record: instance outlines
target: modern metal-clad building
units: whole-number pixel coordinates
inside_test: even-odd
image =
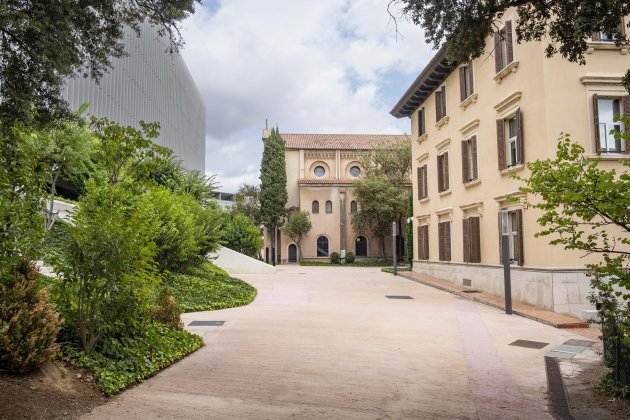
[[[159,36],[156,30],[146,23],[139,38],[131,28],[126,29],[124,38],[125,48],[128,55],[113,61],[113,69],[103,76],[98,84],[90,78],[76,77],[68,80],[62,94],[73,110],[79,108],[85,101],[91,103],[86,114],[101,117],[106,117],[124,125],[137,126],[139,121],[159,122],[161,127],[157,143],[173,150],[187,169],[205,170],[205,110],[201,96],[180,54],[168,52],[168,40]]]

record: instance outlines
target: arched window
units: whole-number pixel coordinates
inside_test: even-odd
[[[312,214],[318,214],[319,212],[319,202],[316,200],[315,199],[312,203]]]
[[[332,201],[328,200],[325,204],[325,212],[329,214],[332,213]]]
[[[350,212],[354,214],[355,213],[357,213],[357,205],[356,201],[352,200],[350,204]]]
[[[329,253],[329,242],[327,237],[323,236],[319,236],[317,240],[317,256],[320,257],[327,257]]]
[[[355,255],[361,257],[366,257],[367,255],[367,239],[363,236],[359,236],[356,238],[355,245]]]

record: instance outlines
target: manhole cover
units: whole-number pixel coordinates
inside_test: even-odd
[[[220,326],[224,325],[225,321],[205,321],[197,320],[189,323],[188,326]]]
[[[406,295],[386,295],[386,298],[391,299],[413,299],[413,297]]]
[[[509,344],[509,345],[527,348],[536,349],[541,349],[547,346],[550,343],[548,343],[526,340],[519,339],[515,341]]]
[[[565,345],[577,346],[588,347],[592,347],[595,343],[595,342],[587,340],[571,339],[570,339],[563,343]]]

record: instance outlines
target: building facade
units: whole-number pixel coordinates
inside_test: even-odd
[[[72,110],[76,110],[86,102],[90,105],[86,113],[99,117],[105,117],[124,125],[138,126],[139,121],[160,122],[160,135],[156,142],[173,150],[185,168],[205,171],[205,138],[206,124],[204,103],[184,61],[178,53],[168,53],[169,42],[158,35],[155,29],[148,24],[142,24],[140,37],[131,28],[125,28],[123,41],[127,56],[112,61],[113,68],[103,76],[99,83],[90,78],[78,77],[67,79],[62,94]]]
[[[630,113],[630,97],[622,85],[622,77],[630,66],[630,56],[627,48],[617,47],[606,34],[595,34],[589,42],[585,65],[574,64],[560,57],[545,58],[544,42],[515,43],[514,23],[518,18],[512,10],[502,18],[501,31],[486,40],[486,54],[467,63],[453,64],[448,62],[444,49],[438,51],[393,109],[392,116],[410,118],[412,135],[414,206],[414,270],[499,295],[503,294],[503,273],[501,263],[500,230],[509,237],[509,257],[512,261],[512,299],[560,312],[582,316],[590,306],[587,297],[591,289],[584,268],[592,260],[580,253],[549,245],[549,238],[534,237],[540,228],[537,222],[539,211],[509,197],[524,198],[519,192],[520,182],[512,176],[527,176],[526,162],[555,157],[557,140],[561,133],[568,133],[585,148],[587,154],[604,168],[616,168],[620,173],[629,169],[621,164],[630,158],[630,146],[614,140],[609,131],[624,128],[613,120],[613,114]]]
[[[386,143],[409,141],[409,137],[400,135],[338,134],[306,134],[280,133],[285,143],[285,151],[288,199],[286,207],[300,209],[309,213],[312,227],[307,236],[302,240],[301,247],[304,259],[328,260],[332,252],[353,252],[357,258],[378,258],[381,252],[379,240],[371,234],[363,232],[355,232],[351,224],[352,214],[359,209],[353,194],[352,183],[363,176],[363,168],[360,162],[361,158],[376,146]],[[278,230],[277,263],[295,262],[299,259],[297,246],[282,230]],[[264,240],[265,245],[264,256],[266,261],[271,261],[271,235],[265,231]],[[391,238],[386,238],[386,257],[391,257]],[[269,135],[266,131],[263,135],[263,141]]]

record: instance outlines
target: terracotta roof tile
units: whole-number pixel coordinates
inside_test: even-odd
[[[390,135],[368,134],[310,134],[288,133],[279,133],[285,142],[288,149],[320,149],[343,150],[368,150],[373,148],[378,145],[391,142],[393,143],[409,141],[408,135]]]

